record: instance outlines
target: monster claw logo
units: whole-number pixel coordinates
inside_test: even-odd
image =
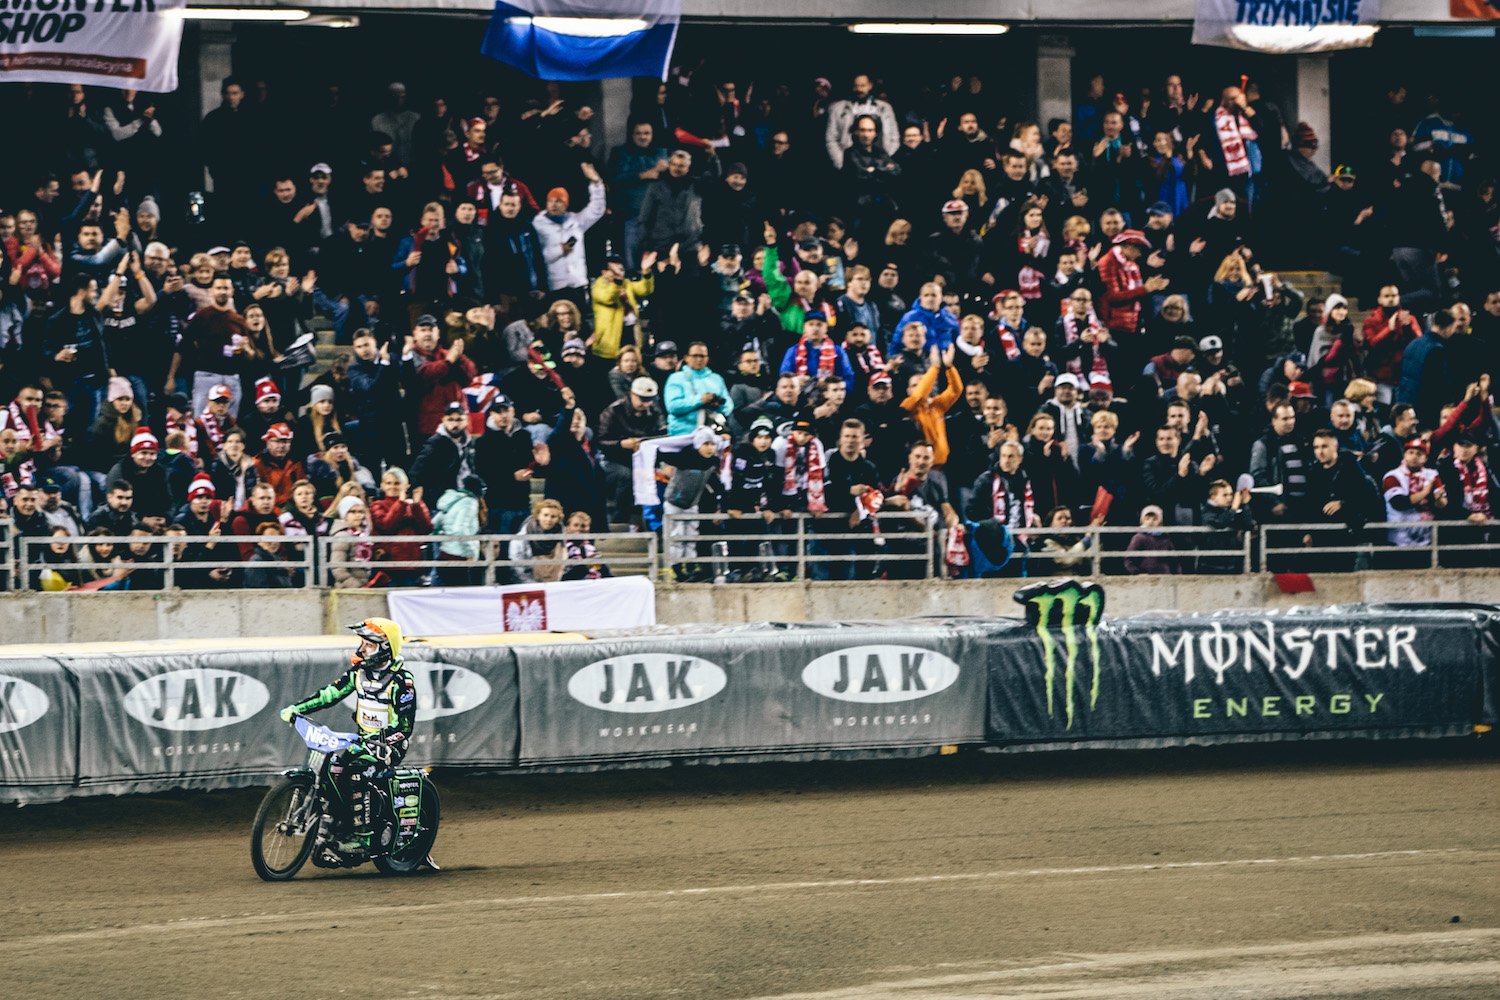
[[[1049,718],[1055,715],[1054,680],[1056,676],[1058,645],[1056,633],[1061,632],[1065,662],[1062,683],[1063,700],[1068,730],[1073,727],[1075,715],[1075,678],[1080,646],[1079,626],[1088,642],[1092,666],[1089,694],[1089,710],[1094,710],[1098,699],[1100,679],[1100,656],[1097,631],[1104,609],[1104,592],[1100,585],[1068,580],[1030,586],[1015,592],[1014,599],[1026,608],[1027,624],[1036,629],[1043,648],[1047,709]],[[1080,607],[1085,613],[1080,622]]]

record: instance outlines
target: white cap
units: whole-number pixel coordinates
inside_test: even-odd
[[[1055,386],[1070,385],[1076,389],[1081,388],[1081,383],[1077,376],[1070,372],[1066,372],[1057,377],[1054,384]]]
[[[325,162],[317,162],[309,170],[309,175],[322,173],[331,176],[332,172],[332,167]]]

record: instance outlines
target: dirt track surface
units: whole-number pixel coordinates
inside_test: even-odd
[[[446,808],[436,854],[446,871],[410,878],[312,870],[288,885],[261,884],[248,865],[247,834],[258,791],[99,801],[0,811],[1,995],[173,999],[177,997],[812,998],[819,1000],[1275,997],[1431,998],[1500,996],[1500,760],[1463,749],[1405,745],[1398,748],[1279,746],[1117,755],[968,756],[917,761],[516,777],[437,776]]]

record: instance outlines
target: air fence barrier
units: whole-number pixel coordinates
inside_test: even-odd
[[[1355,605],[1262,612],[1104,617],[1104,590],[1093,582],[1035,584],[1018,593],[1028,618],[920,618],[878,623],[677,627],[590,639],[582,634],[411,640],[403,652],[419,693],[411,763],[502,771],[599,769],[626,766],[934,754],[955,746],[1010,751],[1066,747],[1126,748],[1293,739],[1463,737],[1496,725],[1500,609],[1478,605]],[[347,636],[303,639],[0,649],[0,801],[32,802],[84,795],[257,785],[299,757],[298,741],[276,712],[329,682],[349,664]],[[337,706],[326,713],[335,728],[349,723]]]

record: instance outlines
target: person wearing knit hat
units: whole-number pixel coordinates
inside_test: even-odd
[[[548,193],[545,212],[538,214],[532,221],[532,227],[536,231],[546,265],[548,285],[554,295],[563,294],[576,302],[585,302],[591,271],[587,262],[584,241],[585,233],[602,218],[606,207],[605,189],[602,179],[592,164],[586,161],[579,165],[589,187],[589,201],[577,211],[571,210],[571,200],[563,187],[555,188]]]
[[[123,377],[116,376],[109,379],[107,387],[106,400],[112,402],[118,399],[126,399],[134,401],[135,395],[134,391],[129,380]]]
[[[129,451],[132,456],[143,451],[159,452],[159,441],[151,431],[145,428],[141,428],[132,436],[129,447]]]
[[[276,490],[276,505],[283,508],[290,502],[293,486],[300,480],[308,478],[303,462],[290,456],[294,433],[286,422],[277,422],[270,425],[263,434],[264,449],[256,459],[255,464],[258,482],[270,485]]]
[[[138,203],[136,211],[138,220],[141,216],[146,216],[158,222],[160,221],[162,214],[160,209],[154,197],[146,196]]]
[[[137,516],[159,528],[165,526],[167,516],[176,510],[166,468],[158,462],[160,445],[155,435],[147,428],[141,427],[131,436],[128,454],[117,462],[106,475],[106,482],[112,484],[122,480],[130,485],[134,493],[133,510]]]
[[[267,430],[275,423],[295,424],[295,418],[283,404],[280,389],[270,377],[262,377],[254,383],[254,405],[241,416],[240,425],[246,432],[246,451],[254,457],[262,451]]]
[[[189,483],[187,494],[189,500],[202,496],[213,498],[217,495],[212,479],[206,472],[197,472]]]

